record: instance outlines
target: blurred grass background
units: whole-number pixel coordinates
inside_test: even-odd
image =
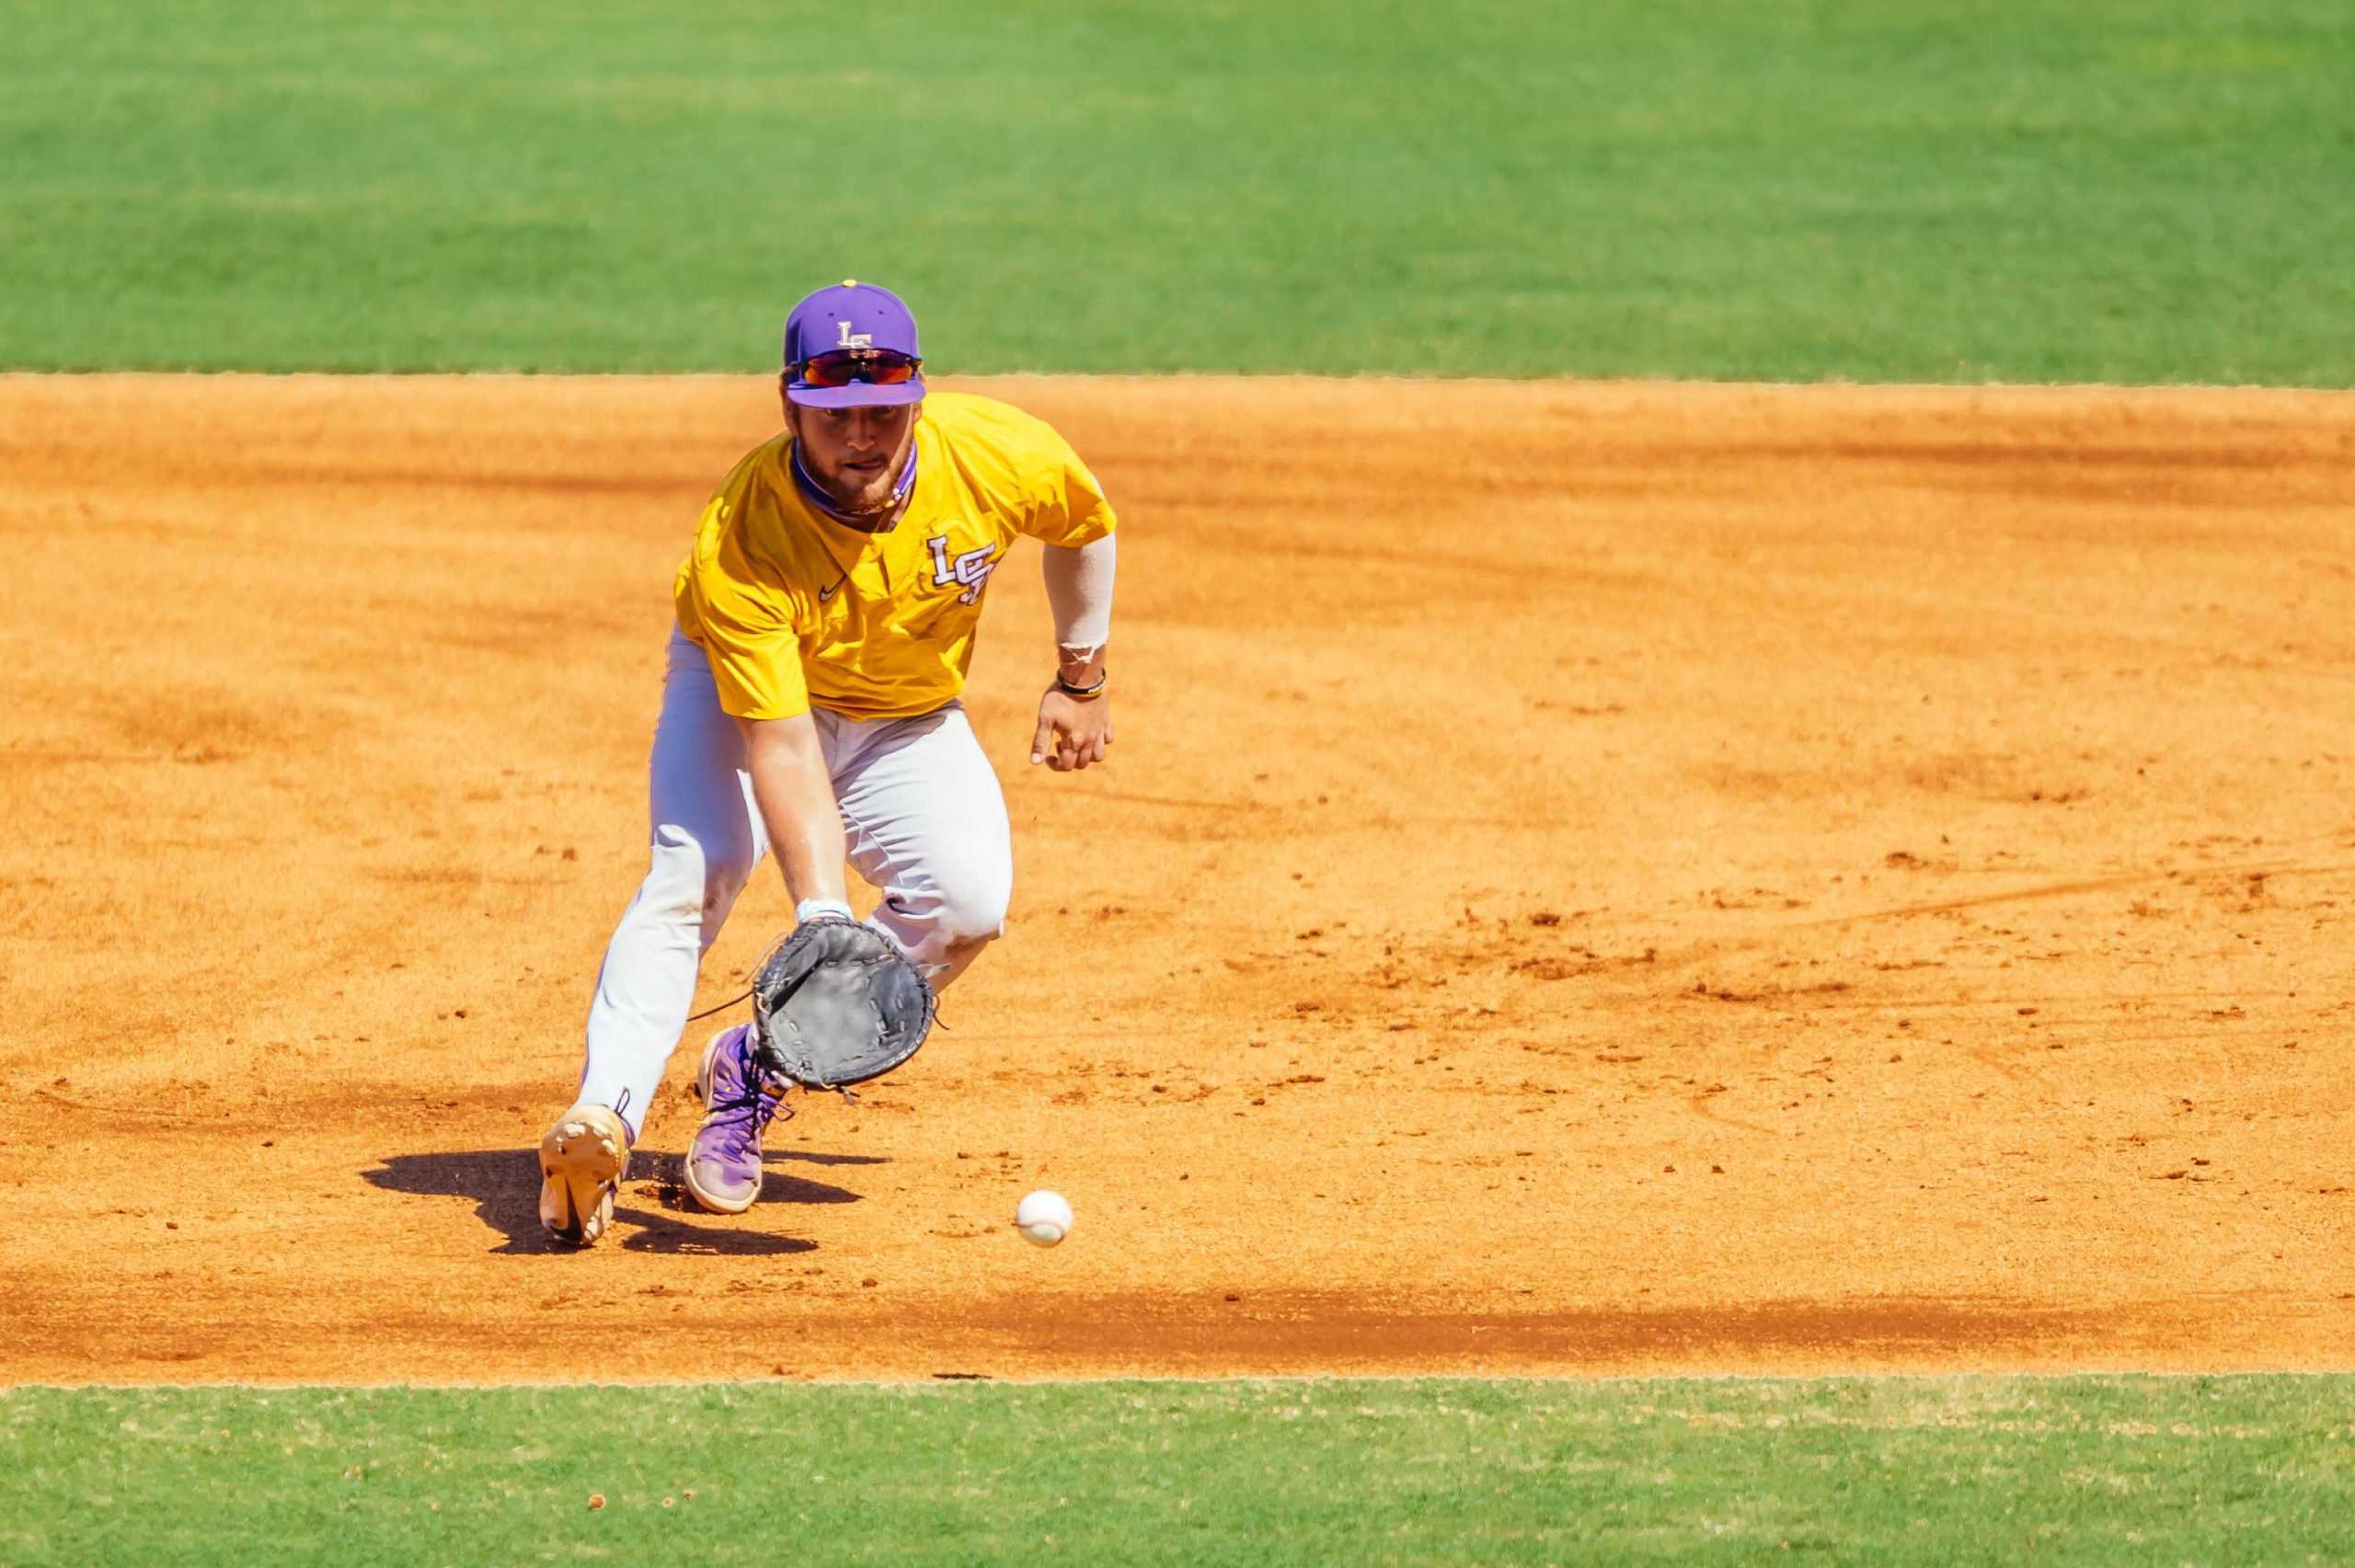
[[[1870,1563],[2344,1562],[2355,1542],[2346,1379],[2085,1377],[1535,1381],[1424,1379],[873,1386],[749,1385],[548,1389],[0,1390],[0,1562],[207,1563],[630,1562],[977,1563],[1739,1562],[1799,1551]]]
[[[0,1],[0,368],[684,371],[764,368],[786,305],[808,286],[854,274],[893,284],[917,303],[936,369],[1660,375],[1725,378],[2355,383],[2355,9],[2341,0],[1468,0],[1444,6],[1344,4],[902,3],[847,7],[741,3],[212,0]]]

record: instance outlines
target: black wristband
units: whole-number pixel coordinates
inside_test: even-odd
[[[1106,691],[1109,681],[1109,670],[1101,670],[1095,683],[1086,686],[1076,686],[1066,681],[1059,669],[1054,679],[1055,689],[1069,696],[1082,700],[1087,700],[1099,696]]]

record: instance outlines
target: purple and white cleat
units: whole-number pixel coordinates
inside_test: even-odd
[[[693,1090],[706,1108],[684,1162],[684,1184],[703,1207],[717,1213],[740,1214],[748,1209],[759,1195],[763,1180],[762,1133],[781,1106],[784,1091],[765,1079],[754,1056],[752,1025],[741,1024],[720,1030],[706,1043]]]

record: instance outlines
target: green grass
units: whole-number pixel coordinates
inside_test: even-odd
[[[0,1561],[11,1562],[484,1562],[1269,1563],[1741,1562],[1781,1549],[1871,1562],[2343,1562],[2355,1548],[2355,1431],[2349,1378],[2084,1378],[1628,1382],[1345,1381],[825,1388],[768,1384],[632,1390],[0,1391]]]
[[[941,369],[1674,374],[1714,377],[2355,383],[2355,9],[2341,0],[1786,0],[1740,6],[1712,0],[1478,0],[1394,6],[1339,0],[875,5],[297,0],[0,1],[0,365],[21,368],[741,370],[767,365],[784,305],[805,286],[851,274],[895,283],[917,303]]]

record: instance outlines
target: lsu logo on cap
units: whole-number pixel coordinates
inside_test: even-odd
[[[867,333],[852,333],[852,322],[841,319],[838,323],[838,349],[867,349],[872,347],[872,335]]]

